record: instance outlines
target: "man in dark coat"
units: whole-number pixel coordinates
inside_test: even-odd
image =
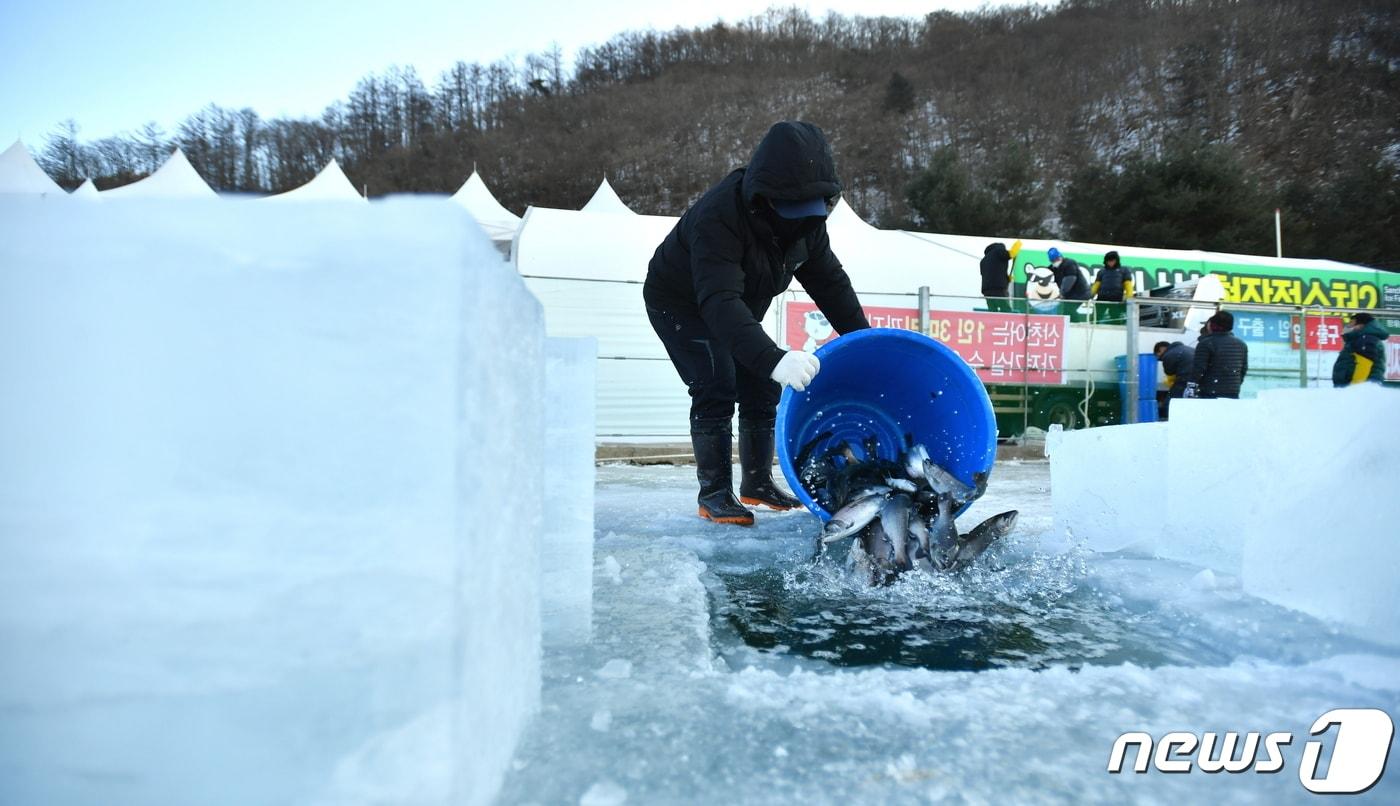
[[[830,249],[825,222],[841,191],[830,148],[820,128],[805,122],[780,122],[769,130],[746,167],[737,169],[711,188],[685,213],[657,249],[650,263],[643,293],[650,321],[691,396],[690,429],[700,487],[699,516],[721,523],[752,525],[754,515],[734,497],[732,486],[731,424],[737,402],[739,417],[739,449],[743,475],[739,491],[743,502],[778,509],[797,508],[801,503],[775,485],[772,478],[775,413],[782,385],[802,391],[819,370],[819,361],[809,352],[779,349],[760,324],[773,299],[796,279],[839,334],[870,327],[841,262]]]
[[[1379,383],[1384,381],[1386,369],[1386,343],[1390,334],[1369,313],[1358,313],[1353,316],[1347,330],[1343,335],[1344,346],[1334,365],[1333,372],[1333,381],[1335,388],[1368,381]]]
[[[1060,288],[1061,298],[1065,300],[1078,301],[1088,300],[1091,296],[1090,287],[1079,264],[1074,259],[1063,256],[1058,248],[1052,247],[1048,250],[1048,256],[1055,279]]]
[[[1154,347],[1154,354],[1161,364],[1169,386],[1167,405],[1164,409],[1164,414],[1169,414],[1170,400],[1183,397],[1192,371],[1194,359],[1194,349],[1179,341],[1170,343],[1161,340]]]
[[[1238,399],[1241,386],[1247,373],[1248,357],[1247,345],[1232,333],[1234,316],[1228,311],[1219,311],[1208,320],[1209,332],[1199,337],[1195,350],[1190,380],[1188,386],[1188,395],[1203,398],[1225,398]]]
[[[1102,302],[1112,302],[1119,303],[1133,294],[1133,281],[1131,273],[1121,265],[1117,251],[1109,251],[1104,258],[1104,266],[1098,273],[1090,289],[1090,294]]]
[[[1078,263],[1074,259],[1063,256],[1058,248],[1052,247],[1048,250],[1048,258],[1055,281],[1059,287],[1061,300],[1060,307],[1061,314],[1071,316],[1073,321],[1082,321],[1083,317],[1079,312],[1082,303],[1090,298],[1090,287],[1087,277]]]
[[[1001,242],[996,242],[987,246],[980,264],[981,282],[981,294],[987,298],[988,310],[996,312],[1011,312],[1008,296],[1010,296],[1010,271],[1009,264],[1012,257],[1005,244]]]

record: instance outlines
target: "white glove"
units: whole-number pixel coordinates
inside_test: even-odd
[[[770,377],[781,385],[788,386],[797,391],[803,391],[808,386],[820,370],[820,363],[814,354],[796,350],[786,352],[773,371]]]

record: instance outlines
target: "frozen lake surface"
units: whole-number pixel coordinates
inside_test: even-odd
[[[1314,799],[1298,781],[1299,760],[1313,719],[1336,707],[1376,707],[1400,713],[1400,654],[1301,614],[1243,594],[1236,578],[1153,557],[1088,552],[1052,529],[1047,463],[998,464],[986,496],[958,521],[962,531],[1007,508],[1022,512],[1016,532],[962,576],[930,578],[911,573],[890,588],[866,589],[845,574],[843,546],[814,563],[818,521],[810,514],[760,512],[754,529],[721,528],[694,517],[694,468],[609,466],[598,469],[593,641],[585,646],[545,652],[543,708],[527,732],[500,797],[504,803],[811,802],[909,803],[949,801],[1163,802],[1187,797],[1263,803]],[[1114,739],[1128,730],[1160,735],[1175,731],[1292,731],[1283,774],[1109,775],[1105,768]],[[1400,781],[1392,774],[1360,799],[1393,803],[1400,795]]]

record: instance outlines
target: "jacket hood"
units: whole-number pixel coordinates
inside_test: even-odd
[[[772,126],[755,151],[745,171],[742,184],[742,193],[745,204],[752,206],[756,195],[762,195],[770,199],[797,200],[832,197],[840,193],[841,189],[830,148],[821,130],[813,124],[797,121],[783,121]]]
[[[995,242],[986,247],[984,251],[984,256],[992,257],[1001,260],[1008,260],[1010,257],[1009,251],[1003,242]]]
[[[1121,267],[1121,262],[1119,254],[1117,251],[1110,251],[1105,254],[1104,258],[1105,266],[1111,260],[1115,261]]]
[[[1390,333],[1376,321],[1372,320],[1364,325],[1357,335],[1364,334],[1373,336],[1384,342],[1389,338]],[[1344,337],[1355,335],[1352,332],[1343,333]]]

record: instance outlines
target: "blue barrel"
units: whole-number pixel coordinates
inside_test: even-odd
[[[1158,362],[1153,353],[1140,353],[1138,357],[1138,410],[1137,423],[1156,422],[1158,409],[1156,397]],[[1127,424],[1129,408],[1128,402],[1127,355],[1118,355],[1115,359],[1121,398],[1120,411],[1120,422]]]
[[[876,436],[880,458],[894,461],[907,445],[906,435],[927,448],[930,458],[970,485],[975,473],[990,472],[996,456],[996,427],[993,410],[982,381],[961,357],[940,342],[908,330],[877,328],[857,331],[833,340],[815,351],[821,365],[819,374],[803,393],[785,388],[777,411],[776,450],[785,478],[797,497],[824,521],[832,517],[800,482],[795,460],[803,447],[827,432],[812,448],[819,455],[845,439],[858,452],[867,436]]]

